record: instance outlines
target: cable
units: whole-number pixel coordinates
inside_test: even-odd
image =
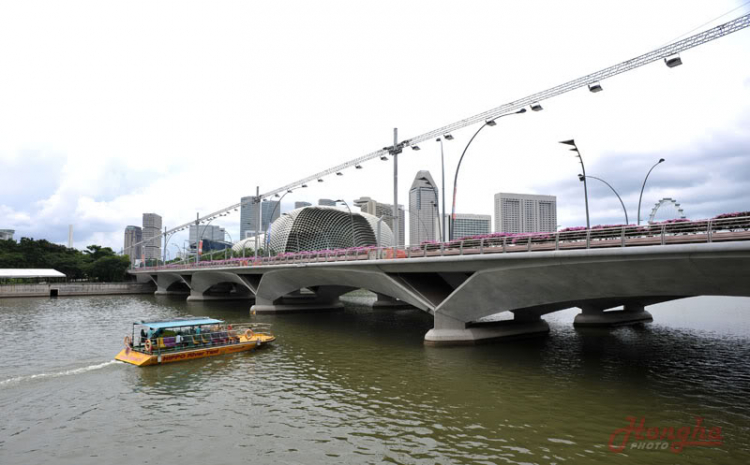
[[[664,43],[660,47],[671,43],[682,38],[683,37],[721,18],[725,16],[750,4],[750,0],[748,0],[743,4],[719,16],[688,31]]]

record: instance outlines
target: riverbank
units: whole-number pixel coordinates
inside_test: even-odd
[[[39,283],[37,284],[14,284],[0,285],[0,298],[35,297],[54,297],[77,296],[112,295],[129,294],[153,294],[157,287],[152,283]]]

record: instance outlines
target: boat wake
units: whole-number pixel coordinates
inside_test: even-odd
[[[117,363],[114,359],[100,364],[91,365],[84,367],[62,371],[49,373],[43,373],[21,376],[0,381],[0,386],[3,386],[21,383],[27,381],[48,378],[54,378],[72,375],[76,375],[104,368],[110,365]]]

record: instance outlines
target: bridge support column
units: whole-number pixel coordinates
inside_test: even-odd
[[[471,345],[488,342],[546,335],[549,331],[549,324],[538,316],[532,316],[521,318],[517,316],[512,320],[467,326],[467,323],[456,320],[436,312],[434,323],[434,328],[427,332],[424,341],[425,345],[438,346]]]
[[[577,315],[574,320],[574,326],[579,327],[591,327],[614,326],[630,325],[649,322],[653,321],[653,317],[645,308],[642,304],[636,303],[626,303],[623,310],[605,312],[604,309],[588,305],[581,305],[582,313]]]

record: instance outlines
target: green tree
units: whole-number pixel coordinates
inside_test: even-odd
[[[112,255],[110,256],[104,256],[96,260],[89,267],[89,276],[94,279],[101,281],[112,282],[118,282],[123,281],[126,275],[126,272],[130,265],[129,257],[123,256]]]

